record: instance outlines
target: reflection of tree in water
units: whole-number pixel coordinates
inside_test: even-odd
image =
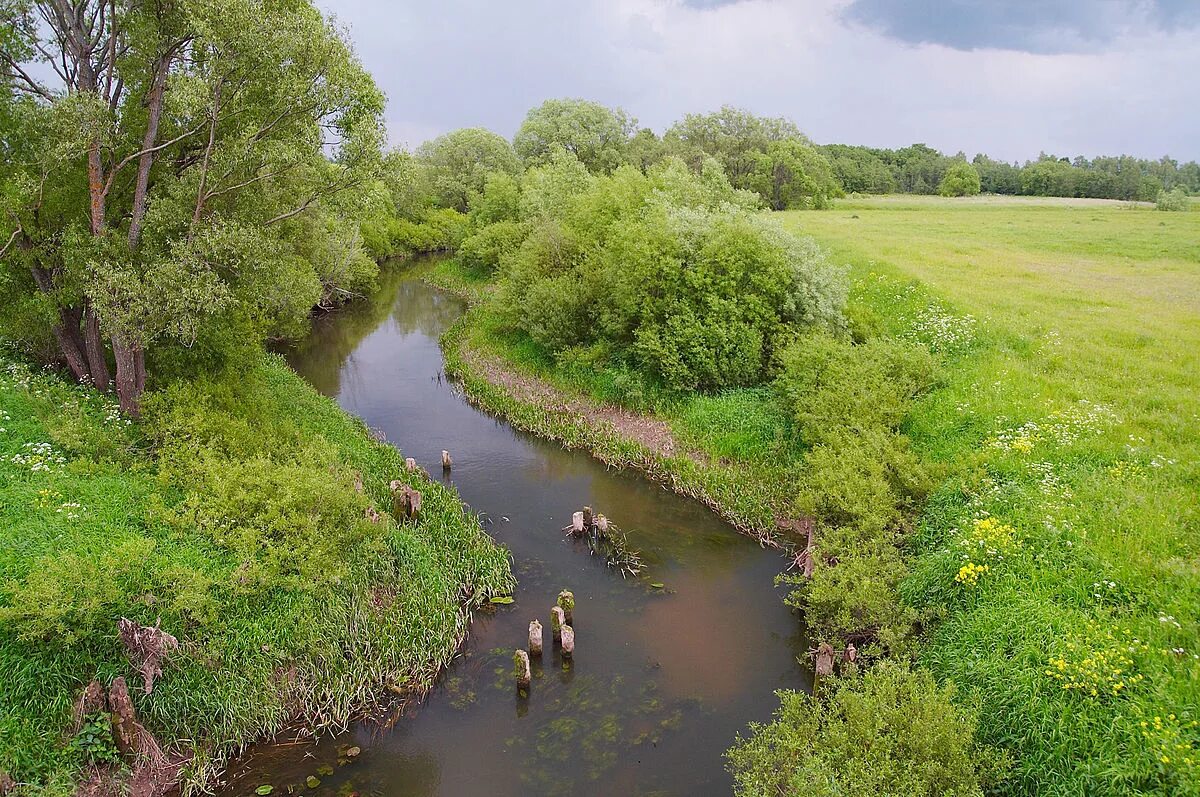
[[[381,267],[376,290],[371,296],[354,301],[337,311],[316,319],[309,335],[284,352],[292,367],[321,393],[328,396],[338,396],[342,371],[347,361],[367,336],[379,329],[391,317],[402,335],[418,331],[435,338],[464,310],[461,300],[424,285],[417,276],[434,258],[419,258],[411,262],[386,263]]]

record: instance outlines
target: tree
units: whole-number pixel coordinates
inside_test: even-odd
[[[845,193],[857,193],[886,194],[896,190],[896,183],[891,171],[875,151],[867,147],[843,145],[825,145],[820,148],[830,162],[834,176]]]
[[[636,120],[629,117],[621,108],[612,109],[597,103],[580,99],[550,99],[528,112],[513,141],[513,146],[525,167],[545,164],[552,156],[553,151],[557,146],[574,155],[592,174],[609,173],[625,161],[625,149],[636,126]]]
[[[642,128],[631,138],[626,147],[625,155],[627,163],[634,166],[644,173],[663,160],[666,155],[662,140],[649,128]]]
[[[323,299],[323,277],[363,273],[356,226],[348,221],[357,202],[351,190],[375,178],[382,135],[382,96],[337,30],[306,0],[285,0],[267,5],[248,0],[163,0],[153,3],[41,0],[0,6],[0,26],[9,45],[0,52],[0,66],[11,95],[4,112],[16,132],[0,181],[6,185],[0,262],[21,295],[38,297],[26,305],[45,313],[60,355],[76,377],[109,389],[108,348],[115,364],[117,393],[123,411],[136,417],[146,382],[146,349],[162,340],[192,343],[217,318],[234,312],[264,332],[296,318]],[[41,82],[28,67],[30,60],[55,73],[57,83]]]
[[[710,155],[719,161],[733,186],[737,188],[747,188],[752,174],[758,166],[759,156],[766,152],[770,143],[790,139],[806,140],[795,123],[783,118],[759,117],[745,110],[724,105],[719,111],[707,114],[689,114],[670,128],[664,136],[664,145],[668,153],[680,157],[694,169],[699,169],[705,155]]]
[[[494,171],[514,175],[520,171],[518,160],[507,140],[497,134],[482,128],[465,128],[445,134],[423,144],[416,150],[417,159],[428,169],[428,176],[437,202],[442,206],[465,212],[469,210],[472,199],[482,191],[488,175]]]
[[[981,190],[981,177],[973,165],[962,159],[957,159],[947,169],[938,187],[938,193],[943,196],[952,197],[973,196],[979,194]]]
[[[991,194],[1014,195],[1020,193],[1020,168],[1013,164],[994,160],[982,154],[977,154],[972,162],[980,177],[981,185],[981,192]]]
[[[760,194],[773,210],[793,208],[827,208],[832,199],[843,194],[834,177],[829,162],[821,152],[802,139],[792,139],[769,142],[766,151],[758,156],[755,168],[749,180],[749,187]]]

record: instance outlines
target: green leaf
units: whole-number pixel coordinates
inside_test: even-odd
[[[265,797],[266,795],[270,795],[273,791],[273,786],[268,784],[264,784],[259,786],[255,789],[255,794],[261,797]]]
[[[665,584],[661,582],[654,582],[649,585],[655,589],[663,589],[665,586]]]
[[[514,603],[514,598],[510,596],[497,596],[490,599],[490,603],[495,604],[510,604]]]
[[[315,789],[321,784],[321,780],[314,775],[311,775],[306,778],[306,785],[311,789]]]

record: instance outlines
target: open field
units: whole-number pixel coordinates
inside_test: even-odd
[[[1200,213],[1162,213],[1120,204],[880,198],[845,202],[829,213],[786,213],[788,228],[814,236],[853,270],[856,305],[902,335],[912,316],[901,311],[904,281],[917,280],[961,315],[974,316],[969,346],[949,362],[939,386],[916,405],[905,428],[920,456],[941,468],[945,481],[928,502],[910,553],[916,558],[904,594],[939,620],[922,656],[940,677],[953,678],[982,707],[981,734],[1019,754],[1011,788],[1022,793],[1196,793],[1200,779],[1200,655],[1200,500]],[[990,514],[1012,531],[1011,538],[977,553],[972,523]],[[989,568],[979,578],[947,583],[945,577],[966,560]]]

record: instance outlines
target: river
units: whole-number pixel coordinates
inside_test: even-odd
[[[296,372],[437,475],[442,448],[453,453],[452,482],[491,535],[511,551],[518,583],[514,603],[477,613],[463,652],[423,702],[409,704],[391,728],[364,721],[343,735],[308,744],[260,745],[231,769],[227,794],[250,795],[258,784],[273,784],[277,795],[313,774],[322,783],[305,794],[352,795],[729,795],[732,783],[722,755],[749,721],[767,721],[777,704],[774,689],[810,687],[809,676],[796,660],[806,648],[799,622],[772,581],[784,563],[777,553],[762,549],[694,501],[678,497],[637,474],[612,471],[583,452],[571,452],[522,432],[470,406],[443,376],[438,337],[466,311],[462,300],[421,283],[417,264],[385,267],[376,295],[317,321],[310,336],[287,355]],[[640,578],[624,578],[560,531],[583,505],[592,505],[623,530],[648,566]],[[537,617],[545,625],[546,651],[526,700],[517,696],[511,676],[513,649],[525,646],[528,622]],[[569,663],[550,648],[549,610],[563,587],[575,594],[576,653]],[[362,749],[357,758],[344,755],[350,745]]]

